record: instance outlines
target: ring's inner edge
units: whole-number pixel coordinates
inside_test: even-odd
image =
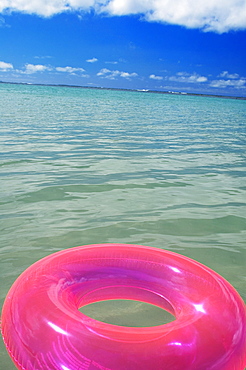
[[[155,314],[159,311],[154,311],[154,307],[163,309],[164,311],[168,313],[162,323],[158,323],[157,325],[162,325],[172,321],[176,319],[175,311],[172,305],[165,297],[154,291],[140,287],[124,285],[109,286],[92,290],[81,297],[78,303],[78,309],[86,315],[99,321],[104,321],[103,317],[110,317],[110,310],[112,311],[111,320],[112,321],[112,316],[114,315],[113,311],[118,309],[117,316],[119,316],[121,311],[123,316],[127,316],[127,300],[129,304],[128,316],[130,314],[132,306],[133,310],[134,304],[128,301],[135,301],[136,304],[139,303],[139,315],[141,315],[141,309],[143,309],[143,304],[141,307],[141,303],[146,303],[152,306],[152,310]],[[108,310],[106,315],[99,311],[103,308]],[[145,309],[149,309],[151,315],[151,307],[145,305]],[[94,316],[93,318],[89,312],[93,312],[94,309]],[[116,319],[116,326],[121,321]],[[139,325],[129,325],[127,324],[123,326],[137,326]],[[142,324],[138,326],[152,326],[154,325],[142,325]],[[98,306],[93,304],[101,302]],[[106,301],[111,301],[112,306]],[[95,314],[95,310],[99,312]],[[126,318],[124,322],[128,322]],[[109,323],[115,324],[112,322]],[[173,316],[173,320],[171,316]]]

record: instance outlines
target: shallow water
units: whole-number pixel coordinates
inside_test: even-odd
[[[171,250],[197,260],[213,269],[226,278],[246,300],[245,282],[246,246],[246,154],[246,101],[229,99],[105,90],[0,84],[0,174],[1,178],[0,207],[0,276],[1,280],[0,293],[1,305],[11,285],[20,273],[36,260],[56,251],[78,245],[110,242],[140,244]],[[140,304],[121,307],[114,306],[110,314],[113,320],[117,316],[117,323],[127,324],[128,320],[142,326],[152,314],[156,319],[159,314]],[[3,369],[9,370],[14,369],[1,341],[0,356]],[[99,318],[108,317],[109,308],[100,307]]]

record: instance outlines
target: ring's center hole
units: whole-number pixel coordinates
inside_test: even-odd
[[[92,318],[100,321],[105,323],[129,327],[148,327],[162,325],[174,321],[175,317],[171,314],[163,309],[157,306],[143,302],[135,300],[119,299],[109,300],[101,301],[89,304],[79,308],[79,311]]]

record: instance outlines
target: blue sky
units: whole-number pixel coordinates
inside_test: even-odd
[[[173,91],[241,96],[246,96],[246,0],[167,0],[70,0],[66,2],[62,0],[2,0],[0,6],[0,80],[14,82],[57,84],[134,89],[147,89],[163,91]]]

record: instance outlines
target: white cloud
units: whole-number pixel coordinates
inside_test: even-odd
[[[246,11],[246,2],[242,0],[176,0],[176,1],[170,0],[110,0],[104,8],[111,14],[116,15],[139,14],[143,14],[148,21],[155,21],[181,25],[190,28],[201,28],[207,31],[225,32],[234,29],[246,29],[246,19],[245,15]]]
[[[159,80],[163,80],[163,77],[161,76],[157,76],[153,74],[152,73],[149,77],[150,79]]]
[[[210,86],[216,88],[225,88],[230,87],[238,89],[242,89],[246,88],[246,78],[241,78],[237,80],[232,79],[228,80],[215,80],[211,81],[211,82]]]
[[[120,77],[124,78],[129,79],[133,77],[137,77],[138,75],[138,74],[134,72],[132,73],[125,72],[117,70],[110,70],[106,68],[102,68],[97,74],[97,76],[110,79],[117,79],[115,78]]]
[[[105,64],[111,64],[115,65],[119,63],[116,61],[106,61]]]
[[[198,75],[200,74],[195,73],[191,74],[184,72],[180,72],[173,76],[167,78],[171,81],[172,81],[184,83],[202,83],[207,81],[208,80],[207,77],[203,76]]]
[[[50,67],[46,67],[48,66],[37,64],[39,65],[27,64],[25,66],[25,70],[19,71],[21,70],[18,70],[16,71],[24,74],[33,74],[38,72],[42,72],[48,70],[50,70]]]
[[[85,62],[94,63],[98,61],[98,59],[94,57],[90,59],[85,60],[87,61]]]
[[[3,0],[0,4],[0,13],[5,10],[12,11],[17,11],[47,17],[63,12],[70,11],[91,11],[92,8],[98,13],[104,13],[111,16],[118,15],[116,16],[135,14],[139,14],[149,21],[154,21],[180,25],[190,28],[199,28],[208,31],[213,31],[221,33],[231,30],[246,29],[246,0],[175,0],[98,0],[32,0]]]
[[[11,63],[7,63],[2,61],[0,61],[0,71],[3,72],[8,71],[12,69],[13,69],[13,65]]]
[[[7,24],[4,18],[0,16],[0,28],[3,27],[9,27],[11,26]]]
[[[70,66],[62,67],[56,67],[39,64],[36,64],[26,63],[23,69],[16,69],[15,72],[22,74],[34,74],[40,72],[50,71],[54,71],[72,74],[80,73],[81,78],[82,77],[89,77],[88,75],[82,74],[81,73],[86,71],[82,68],[75,68]],[[8,71],[12,69],[13,69],[13,65],[9,63],[1,62],[0,60],[0,71]]]
[[[60,72],[64,72],[72,74],[75,74],[77,72],[82,72],[86,71],[82,68],[75,68],[68,66],[64,67],[58,67],[54,68],[56,69],[56,71]]]
[[[105,68],[101,69],[97,74],[97,76],[102,76],[106,74],[111,72],[109,69]]]
[[[219,78],[220,79],[211,81],[210,86],[216,88],[225,88],[229,87],[237,89],[242,89],[246,88],[246,78],[244,77],[240,77],[239,74],[235,73],[230,73],[227,71],[222,71],[218,76]]]
[[[35,59],[51,59],[54,57],[47,55],[45,56],[34,56]]]
[[[71,5],[72,1],[69,1],[69,3],[66,3],[62,0],[36,0],[32,1],[28,0],[4,0],[0,2],[0,12],[2,13],[5,11],[9,12],[14,11],[21,12],[29,14],[36,14],[40,16],[48,17],[69,10],[73,7]]]
[[[133,77],[137,77],[138,75],[138,74],[134,72],[135,73],[121,72],[120,73],[120,77],[127,78],[127,79]]]
[[[239,75],[237,73],[231,74],[227,71],[223,71],[218,77],[226,78],[231,79],[238,79],[239,77]]]

